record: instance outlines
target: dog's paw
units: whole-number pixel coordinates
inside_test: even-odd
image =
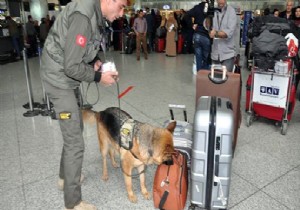
[[[135,203],[137,203],[137,198],[135,194],[131,195],[128,195],[128,197],[130,201],[130,202]]]
[[[102,179],[103,181],[107,181],[109,177],[108,178],[108,174],[104,175],[103,174]]]
[[[118,168],[119,166],[116,162],[114,163],[112,163],[112,165],[114,168]]]
[[[150,193],[146,191],[147,192],[143,192],[143,196],[146,200],[150,200],[151,198],[151,194]]]

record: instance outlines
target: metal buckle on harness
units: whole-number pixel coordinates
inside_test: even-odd
[[[123,125],[121,128],[120,133],[121,142],[119,143],[121,144],[120,146],[125,149],[127,150],[131,150],[133,146],[133,139],[135,123],[133,119],[128,119]]]

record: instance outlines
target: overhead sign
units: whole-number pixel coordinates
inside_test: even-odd
[[[163,5],[163,9],[165,10],[169,10],[170,9],[170,5]]]

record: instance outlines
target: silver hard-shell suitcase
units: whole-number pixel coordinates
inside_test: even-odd
[[[232,153],[232,145],[234,134],[234,117],[231,103],[228,99],[217,97],[203,96],[198,99],[196,112],[194,118],[193,140],[191,166],[191,185],[190,189],[191,205],[190,209],[192,209],[196,206],[208,209],[226,209],[228,205],[229,191],[231,173]]]
[[[169,109],[171,117],[171,120],[175,120],[174,115],[174,109],[180,109],[184,112],[183,113],[184,120],[180,120],[176,119],[176,127],[173,134],[173,139],[174,147],[186,156],[188,169],[189,167],[190,169],[191,156],[192,146],[192,142],[193,128],[192,124],[188,122],[186,110],[186,106],[184,105],[169,104]],[[165,126],[169,124],[170,120],[165,122]]]

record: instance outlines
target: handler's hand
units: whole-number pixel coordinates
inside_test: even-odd
[[[118,77],[118,72],[116,71],[105,71],[107,72],[103,72],[101,78],[100,83],[106,86],[109,86],[115,83],[116,83],[116,80],[117,82],[119,78]]]
[[[99,60],[97,60],[94,65],[94,71],[98,71],[103,63]]]
[[[210,38],[214,38],[216,33],[216,30],[212,29],[214,30],[211,30],[209,34]]]
[[[194,29],[192,30],[196,30],[198,26],[198,24],[193,24],[192,28]]]

